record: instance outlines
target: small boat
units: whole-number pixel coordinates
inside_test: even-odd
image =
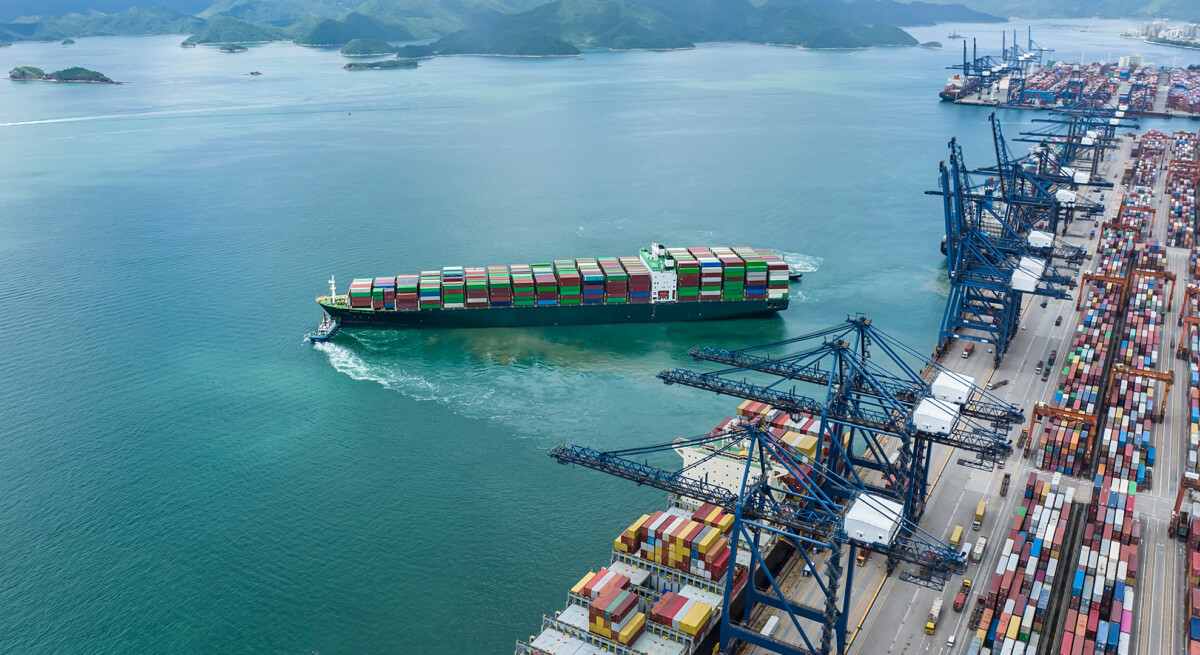
[[[949,39],[964,39],[965,37],[954,30],[946,37]]]
[[[789,266],[788,274],[788,278],[790,282],[795,282],[800,281],[803,276],[803,272],[797,268],[793,266]]]
[[[328,341],[337,333],[340,328],[340,321],[335,321],[325,312],[322,322],[316,330],[308,334],[307,337],[311,342],[324,342]],[[336,286],[333,275],[329,282],[331,286],[331,296],[336,296]]]
[[[340,322],[333,320],[326,313],[321,323],[316,330],[308,334],[307,337],[310,341],[317,342],[324,342],[329,340],[340,330]]]

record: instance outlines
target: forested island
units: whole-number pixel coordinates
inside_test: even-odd
[[[358,71],[356,70],[381,70],[411,68],[415,68],[419,65],[415,60],[409,59],[390,59],[373,62],[351,62],[342,67],[346,70]]]
[[[107,84],[121,84],[98,72],[80,67],[74,67],[48,73],[39,68],[31,66],[22,66],[10,70],[9,80],[20,81],[41,81]]]
[[[231,53],[244,52],[248,51],[248,48],[244,46],[236,44],[227,43],[223,45],[219,48],[219,51],[225,53]]]

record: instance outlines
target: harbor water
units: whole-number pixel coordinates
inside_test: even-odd
[[[862,313],[923,352],[932,349],[946,294],[941,200],[929,195],[950,136],[960,135],[972,166],[989,163],[988,110],[936,102],[960,46],[943,38],[953,28],[998,51],[999,27],[946,25],[910,30],[922,41],[942,39],[947,48],[821,52],[719,43],[677,52],[595,52],[568,59],[443,58],[414,70],[347,72],[336,51],[270,43],[236,54],[176,47],[182,37],[88,38],[72,46],[21,43],[0,50],[0,71],[27,64],[53,70],[81,64],[125,83],[119,86],[0,82],[0,300],[9,338],[0,353],[0,653],[502,653],[539,626],[583,573],[604,563],[615,535],[641,513],[663,506],[663,493],[553,463],[544,452],[564,440],[612,449],[700,434],[736,407],[735,401],[662,385],[654,373],[688,363],[686,348],[703,343],[731,347],[782,340]],[[321,318],[313,298],[328,291],[325,280],[413,273],[426,269],[632,254],[654,240],[671,246],[742,245],[779,250],[809,271],[781,318],[728,322],[502,330],[346,331],[314,348],[303,337]],[[1161,64],[1200,62],[1200,54],[1118,39],[1125,23],[1035,22],[1035,37],[1067,58],[1143,52]],[[1006,111],[1014,136],[1035,114]]]

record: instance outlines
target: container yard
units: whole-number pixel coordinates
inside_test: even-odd
[[[957,76],[941,94],[942,98],[961,104],[985,105],[1011,109],[1047,110],[1082,105],[1097,109],[1112,108],[1134,117],[1200,117],[1200,71],[1136,63],[1121,65],[1110,62],[1077,63],[1050,61],[1045,65],[1032,68],[1006,67],[1001,70],[990,69],[985,79]],[[951,94],[951,87],[959,91]]]
[[[327,314],[345,326],[491,327],[701,320],[770,315],[788,308],[790,273],[787,263],[774,251],[741,247],[668,248],[655,244],[635,256],[565,259],[556,259],[549,263],[498,265],[483,267],[448,266],[413,274],[354,279],[346,295],[333,294],[316,299]]]
[[[1194,243],[1197,133],[1151,131],[1135,138],[1123,137],[1115,155],[1099,172],[1118,186],[1105,196],[1103,217],[1070,226],[1065,241],[1092,251],[1077,271],[1078,291],[1071,299],[1026,300],[1009,354],[997,367],[990,357],[969,356],[989,345],[959,341],[939,361],[1026,410],[1027,425],[1012,434],[1018,448],[1004,466],[982,471],[955,465],[956,450],[935,444],[930,457],[930,488],[923,528],[965,553],[969,568],[936,590],[906,583],[890,570],[885,557],[860,552],[853,580],[847,653],[961,653],[990,655],[1200,652],[1200,279],[1200,248]],[[737,414],[786,424],[781,431],[798,452],[814,455],[813,417],[791,417],[762,403],[744,402]],[[804,607],[822,598],[808,566],[795,556],[780,565],[779,585],[788,600]],[[799,639],[782,611],[760,611],[751,624],[785,644]],[[1186,389],[1176,389],[1175,369],[1188,368]],[[746,645],[739,652],[771,652]],[[703,455],[680,453],[689,462]],[[626,530],[624,547],[635,543]]]

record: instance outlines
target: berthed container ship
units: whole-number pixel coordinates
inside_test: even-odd
[[[544,616],[539,632],[516,644],[515,655],[711,655],[718,643],[722,613],[740,618],[744,609],[750,552],[741,547],[735,553],[730,540],[734,516],[713,505],[682,497],[670,496],[666,510],[643,515],[616,536],[609,565],[587,573],[568,591],[565,608]],[[816,458],[820,418],[801,413],[794,416],[758,402],[744,400],[738,408],[736,417],[723,418],[708,435],[733,434],[743,419],[760,420],[793,454]],[[738,493],[748,457],[756,457],[746,447],[719,440],[699,445],[679,446],[676,451],[693,475]],[[765,533],[758,547],[767,568],[776,576],[794,552],[792,544]],[[781,488],[792,483],[785,468],[772,460],[768,469],[769,484]],[[732,607],[725,607],[725,590],[733,566]],[[761,568],[754,583],[762,588],[769,584]]]
[[[784,259],[772,251],[742,247],[667,248],[655,243],[635,256],[568,259],[556,259],[549,263],[504,265],[474,268],[455,266],[413,274],[354,279],[347,295],[330,294],[316,299],[325,312],[344,326],[483,327],[513,327],[707,320],[771,315],[788,307],[790,269]]]

